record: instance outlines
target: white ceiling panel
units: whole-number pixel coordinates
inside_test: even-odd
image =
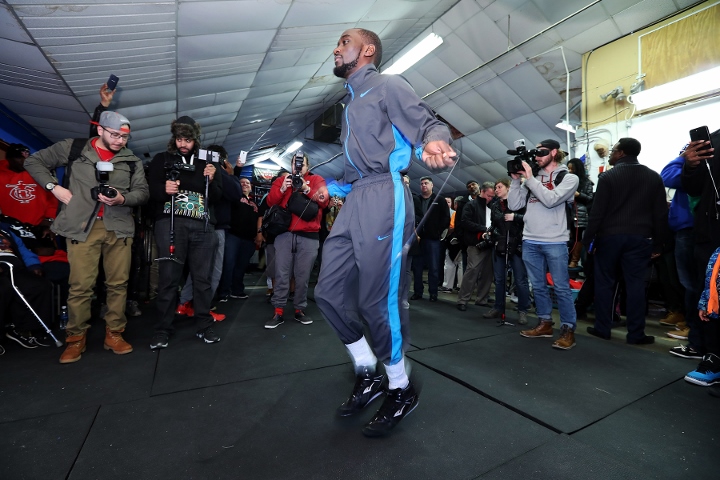
[[[87,123],[89,118],[86,112],[82,110],[72,110],[50,107],[46,105],[37,105],[10,99],[2,99],[1,102],[8,108],[19,114],[26,115],[30,117],[40,117],[58,121],[80,123]]]
[[[548,138],[556,138],[560,132],[553,128],[549,127],[539,118],[537,114],[533,112],[524,116],[513,119],[511,123],[519,133],[520,132],[522,137],[528,139],[532,142],[538,142]]]
[[[477,14],[481,12],[481,8],[475,0],[461,0],[443,16],[441,22],[445,24],[449,29],[454,30],[472,18]]]
[[[361,20],[377,0],[355,0],[351,2],[344,0],[325,0],[321,2],[293,2],[282,25],[283,28],[292,27],[297,27],[311,25],[327,25],[345,23],[350,22],[355,23]]]
[[[557,46],[563,45],[570,72],[571,102],[578,98],[581,87],[580,66],[582,54],[692,4],[691,0],[605,0],[577,15],[573,14],[594,0],[360,0],[353,2],[341,0],[170,0],[153,3],[135,0],[112,4],[97,0],[10,0],[0,4],[0,101],[51,140],[87,134],[87,120],[98,102],[98,90],[111,72],[121,78],[111,108],[125,113],[134,125],[130,146],[150,155],[166,149],[170,123],[181,112],[189,113],[204,126],[205,140],[224,143],[234,157],[240,149],[251,151],[250,158],[265,159],[298,137],[312,158],[327,158],[341,147],[312,141],[314,120],[344,96],[343,81],[333,76],[332,52],[342,31],[358,26],[375,31],[383,40],[384,66],[430,31],[443,35],[445,44],[403,74],[413,86],[449,122],[465,133],[463,159],[448,185],[461,191],[470,175],[484,181],[505,174],[506,149],[520,136],[534,143],[536,136],[566,138],[553,127],[564,111],[565,69]],[[341,174],[342,159],[317,169],[319,174]],[[572,15],[534,40],[513,48],[541,30]],[[423,165],[413,165],[411,174],[431,173]],[[273,147],[254,154],[253,148]],[[432,175],[438,181],[448,175]]]
[[[244,74],[185,82],[179,82],[177,86],[178,90],[179,97],[190,97],[217,92],[226,92],[242,88],[250,87],[256,74],[249,73]]]
[[[486,128],[507,121],[486,99],[473,89],[453,99],[456,103],[462,106],[463,110],[469,114],[482,128]],[[468,135],[475,132],[462,132]]]
[[[7,99],[42,106],[46,105],[71,111],[75,111],[81,109],[82,107],[78,99],[70,95],[69,91],[65,94],[54,93],[45,91],[27,88],[6,83],[0,83],[0,101]]]
[[[16,22],[12,15],[11,11],[8,6],[0,3],[0,38],[17,42],[32,43],[31,39],[24,28],[20,24]]]
[[[269,85],[287,82],[295,81],[302,78],[310,78],[317,72],[320,67],[319,63],[312,65],[308,65],[269,70],[265,70],[261,69],[258,73],[254,81],[254,85],[259,86]]]
[[[541,109],[553,104],[557,103],[560,99],[558,94],[549,83],[545,82],[545,78],[538,72],[537,66],[529,62],[525,62],[501,75],[500,78],[533,110]],[[541,67],[545,67],[544,63]]]
[[[507,85],[500,78],[495,78],[477,87],[475,91],[485,98],[503,117],[510,119],[527,114],[533,110]]]
[[[255,0],[247,1],[219,1],[185,2],[179,3],[178,18],[178,29],[182,36],[192,35],[226,33],[231,32],[275,29],[279,27],[290,6],[290,2],[259,2]]]
[[[621,34],[614,20],[607,20],[579,34],[562,44],[566,48],[582,54],[594,49],[596,46],[605,44],[615,38],[618,38]]]
[[[21,43],[10,40],[4,38],[0,38],[0,64],[13,65],[21,65],[28,70],[35,70],[39,72],[54,73],[54,71],[40,50],[29,44]]]
[[[544,16],[552,25],[575,13],[591,4],[593,0],[565,0],[561,2],[558,2],[554,0],[532,0],[539,10],[543,12]],[[601,8],[598,4],[585,11]],[[577,21],[581,25],[585,20],[573,20],[573,24]],[[604,12],[598,12],[597,14],[604,17]]]
[[[555,30],[558,35],[564,40],[569,39],[583,32],[608,19],[609,17],[603,8],[601,4],[596,4],[573,17],[571,21],[564,22],[557,26]],[[555,16],[555,12],[550,13],[544,10],[550,21],[554,23],[561,20],[564,16],[559,17]],[[549,0],[541,0],[545,3]],[[565,2],[561,5],[565,6]]]
[[[613,16],[639,3],[642,3],[643,0],[603,0],[601,3],[602,6],[606,11],[609,15]]]
[[[411,2],[384,2],[378,1],[373,4],[362,19],[365,21],[391,20],[396,18],[415,19],[419,19],[438,3],[437,0],[415,0]]]
[[[261,31],[251,31],[221,34],[210,34],[185,37],[181,36],[177,38],[178,52],[178,60],[183,62],[223,57],[264,53],[269,47],[275,35],[275,30],[263,30]]]
[[[499,1],[494,1],[490,3],[484,8],[483,12],[494,21],[502,20],[507,21],[508,14],[509,16],[522,5],[527,2],[524,0],[501,0]]]
[[[513,135],[509,135],[509,142],[504,142],[494,136],[492,132],[488,130],[482,130],[469,136],[468,139],[477,145],[481,146],[484,151],[494,159],[501,159],[506,160],[508,156],[506,151],[513,148],[513,141],[521,137],[513,137]]]
[[[464,134],[471,134],[483,128],[482,125],[479,123],[459,106],[459,105],[454,102],[449,102],[436,110],[436,113],[447,119],[452,118],[451,124]]]
[[[506,36],[500,28],[487,16],[485,11],[477,14],[468,21],[456,29],[456,34],[464,40],[476,55],[480,57],[484,62],[488,61],[508,49],[508,41]]]
[[[484,63],[481,59],[466,43],[461,40],[457,34],[452,34],[445,37],[443,43],[438,49],[437,54],[443,58],[443,62],[458,76],[465,74],[471,69]]]
[[[672,0],[645,0],[637,4],[620,12],[613,17],[622,34],[625,35],[637,30],[637,25],[645,25],[651,23],[656,19],[663,18],[670,15],[677,10]]]

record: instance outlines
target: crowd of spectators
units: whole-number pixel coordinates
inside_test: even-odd
[[[103,86],[88,139],[63,141],[32,154],[25,145],[11,144],[0,164],[0,313],[5,336],[28,349],[52,345],[34,314],[55,328],[63,307],[67,307],[66,344],[60,363],[75,363],[87,349],[86,336],[96,303],[101,303],[106,332],[103,348],[122,355],[134,349],[123,338],[128,316],[142,314],[128,294],[136,251],[151,241],[158,271],[155,333],[149,344],[152,349],[168,347],[176,314],[196,318],[196,336],[206,343],[220,342],[213,323],[225,320],[214,304],[248,299],[244,276],[255,251],[262,250],[272,309],[263,327],[271,330],[283,324],[286,304],[291,300],[294,320],[306,326],[314,322],[306,312],[311,273],[322,261],[322,246],[343,204],[343,197],[330,195],[324,179],[310,172],[310,158],[302,156],[302,171],[279,173],[262,199],[253,194],[252,179],[241,177],[221,145],[201,146],[201,126],[187,115],[172,121],[168,148],[146,165],[126,146],[131,133],[130,120],[108,109],[113,94]],[[559,309],[561,333],[552,346],[563,350],[575,347],[577,319],[587,319],[587,311],[594,306],[594,323],[586,329],[595,337],[611,339],[611,328],[627,325],[627,344],[652,344],[655,338],[645,334],[649,271],[655,265],[680,298],[670,302],[661,324],[670,327],[667,336],[688,341],[669,350],[675,356],[701,361],[685,379],[704,386],[720,383],[720,321],[717,309],[717,250],[720,245],[717,183],[720,161],[707,142],[691,142],[658,174],[641,164],[641,144],[633,138],[622,138],[611,148],[608,171],[600,174],[596,189],[581,158],[566,159],[556,140],[538,142],[537,164],[491,182],[467,181],[465,194],[438,193],[430,177],[420,178],[414,201],[416,239],[409,254],[414,289],[410,301],[422,301],[427,283],[430,302],[438,302],[438,294],[457,295],[456,308],[465,313],[474,294],[476,305],[488,307],[480,316],[504,322],[508,306],[518,312],[518,323],[526,325],[534,305],[538,326],[520,333],[527,338],[553,337],[552,303]],[[277,206],[289,211],[289,228],[276,235],[263,229],[263,217]],[[152,234],[140,239],[137,231],[148,229],[136,219],[141,206],[152,224]],[[569,277],[582,281],[574,302]],[[674,192],[668,210],[666,188]],[[22,291],[33,313],[17,293]]]

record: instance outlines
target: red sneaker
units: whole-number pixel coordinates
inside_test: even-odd
[[[179,304],[176,310],[176,314],[181,315],[189,316],[191,317],[195,315],[194,309],[191,300],[187,302],[182,304]]]
[[[226,317],[226,315],[214,312],[215,311],[210,311],[210,314],[216,322],[218,322],[223,321]]]

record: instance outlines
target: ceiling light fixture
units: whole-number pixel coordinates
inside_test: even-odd
[[[401,74],[407,70],[443,43],[443,38],[434,33],[430,33],[430,34],[390,66],[382,71],[383,74]]]
[[[563,120],[554,126],[557,128],[572,133],[576,133],[575,129],[571,124],[564,120]]]
[[[296,141],[288,147],[285,152],[286,153],[292,153],[299,149],[303,144],[302,142]]]
[[[718,83],[717,79],[720,78],[720,67],[715,67],[699,73],[633,94],[629,97],[629,101],[634,104],[638,111],[652,108],[661,105],[704,94],[718,89]]]

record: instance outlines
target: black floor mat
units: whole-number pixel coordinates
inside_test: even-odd
[[[98,408],[85,409],[4,423],[0,426],[0,478],[8,480],[23,479],[63,480],[65,479],[82,447],[97,412]]]
[[[303,479],[434,478],[472,478],[550,440],[555,434],[420,366],[416,366],[414,376],[423,379],[419,407],[403,420],[390,437],[379,439],[365,439],[360,430],[380,405],[379,399],[357,417],[341,419],[334,416],[335,410],[350,392],[354,378],[348,366],[340,366],[177,393],[102,408],[70,478],[124,478]]]
[[[103,349],[105,330],[104,321],[96,320],[88,332],[87,349],[78,362],[64,365],[59,363],[59,358],[65,348],[54,347],[27,349],[6,342],[7,352],[3,356],[0,371],[0,397],[2,405],[0,412],[0,422],[44,415],[112,403],[147,397],[150,391],[156,363],[155,355],[146,347],[152,334],[149,318],[146,314],[142,317],[130,319],[123,337],[133,345],[134,351],[125,355],[117,355]]]
[[[274,329],[265,329],[264,324],[272,315],[273,309],[260,298],[251,299],[238,303],[230,302],[218,310],[228,313],[228,319],[216,324],[215,330],[222,337],[218,344],[206,344],[194,337],[195,327],[192,321],[176,322],[177,333],[170,340],[169,347],[160,351],[157,371],[152,391],[154,395],[288,373],[346,363],[350,361],[345,349],[334,332],[326,323],[313,303],[308,305],[307,312],[314,320],[311,325],[303,325],[293,319],[292,307],[285,309],[285,323]]]
[[[641,470],[635,469],[621,463],[609,456],[601,454],[597,450],[566,435],[558,435],[547,443],[527,453],[515,458],[509,462],[478,478],[485,480],[532,479],[571,479],[594,480],[636,480],[651,477]]]
[[[621,410],[577,433],[573,437],[593,447],[594,451],[601,451],[627,464],[635,465],[646,474],[645,478],[656,478],[706,480],[720,479],[720,462],[718,458],[720,443],[720,399],[707,395],[707,388],[689,384],[682,379],[671,385]]]
[[[651,352],[593,338],[578,338],[576,347],[567,351],[551,349],[552,340],[548,338],[530,339],[516,335],[501,335],[410,353],[409,357],[442,372],[460,379],[488,396],[506,404],[564,433],[571,433],[595,421],[684,376],[690,365],[673,356]]]

